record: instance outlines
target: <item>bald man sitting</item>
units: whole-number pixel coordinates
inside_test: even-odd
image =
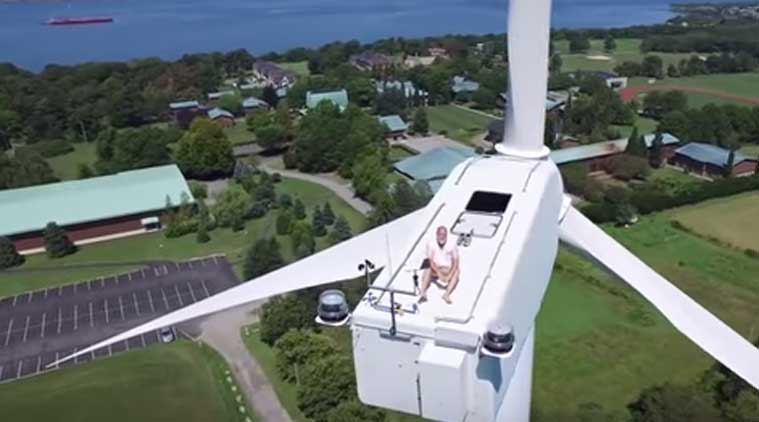
[[[421,303],[427,301],[427,291],[432,281],[435,281],[445,289],[442,299],[448,304],[452,304],[451,295],[459,282],[460,266],[459,251],[455,241],[448,242],[448,229],[444,226],[439,226],[436,231],[435,239],[427,245],[426,255],[429,263],[429,268],[425,269],[421,285],[421,290],[419,302]]]

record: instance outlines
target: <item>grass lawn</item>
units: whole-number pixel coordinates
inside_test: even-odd
[[[255,137],[253,133],[247,130],[246,120],[241,118],[236,120],[236,124],[228,128],[224,128],[223,130],[227,137],[230,142],[234,145],[249,143],[254,140]]]
[[[668,78],[657,82],[653,85],[661,89],[704,89],[723,93],[727,95],[759,99],[759,73],[737,73],[735,74],[716,74],[677,78]],[[746,105],[745,103],[734,101],[729,98],[724,98],[705,92],[687,92],[689,107],[701,107],[709,103]],[[629,81],[631,86],[642,85],[648,85],[645,78],[633,78]]]
[[[626,61],[641,62],[647,54],[641,53],[639,49],[641,41],[640,39],[616,39],[617,49],[608,55],[603,48],[604,40],[598,39],[591,39],[591,48],[587,53],[577,54],[569,54],[569,42],[565,40],[555,42],[556,49],[561,55],[563,62],[562,71],[574,71],[578,70],[591,71],[612,71],[619,64]],[[682,58],[689,58],[691,54],[667,53],[652,52],[651,55],[656,55],[661,57],[664,63],[665,69],[670,63],[677,64]],[[590,58],[593,56],[606,56],[610,59],[604,60],[596,58]]]
[[[655,132],[659,122],[653,119],[638,116],[636,120],[635,125],[638,129],[640,134],[649,134]],[[612,126],[620,131],[621,136],[626,138],[630,136],[633,130],[633,126],[622,126],[614,125]]]
[[[648,179],[650,181],[656,183],[666,191],[676,195],[681,192],[688,190],[697,185],[705,182],[692,176],[686,174],[673,168],[664,166],[658,169],[654,169]]]
[[[297,76],[304,77],[310,76],[310,71],[308,67],[308,61],[300,61],[298,62],[288,62],[278,63],[280,67],[294,72]]]
[[[49,158],[48,162],[53,170],[56,177],[62,180],[72,180],[78,178],[78,166],[81,164],[88,164],[91,168],[97,159],[96,154],[96,146],[94,142],[89,143],[76,143],[72,144],[75,150],[67,154],[55,157]]]
[[[749,248],[759,251],[759,229],[756,225],[756,218],[759,214],[759,193],[751,192],[727,198],[716,199],[674,210],[669,213],[672,218],[696,233],[711,238],[715,238],[722,242],[741,249]]]
[[[244,421],[245,417],[238,412],[238,405],[225,380],[226,363],[212,349],[183,341],[168,345],[155,346],[119,356],[61,370],[26,380],[0,385],[0,405],[5,420],[18,422],[47,421],[74,422],[165,421],[169,422]]]
[[[398,146],[392,146],[389,151],[389,157],[390,161],[394,163],[402,160],[409,157],[416,155],[416,154],[409,150]]]
[[[478,113],[464,109],[451,105],[443,105],[441,106],[428,107],[427,111],[430,128],[433,132],[440,133],[445,132],[450,138],[466,144],[471,145],[473,138],[487,130],[487,126],[493,119]]]
[[[231,262],[236,263],[235,268],[240,276],[241,261],[247,248],[261,237],[274,235],[276,211],[270,211],[264,218],[247,222],[245,230],[238,232],[223,228],[218,228],[210,233],[211,240],[204,244],[197,243],[193,234],[174,239],[168,239],[161,233],[148,234],[83,246],[77,253],[61,259],[50,259],[44,254],[30,255],[24,265],[13,271],[0,271],[0,297],[16,294],[24,291],[71,283],[101,276],[120,273],[139,267],[138,261],[167,260],[180,260],[213,254],[225,254]],[[364,217],[331,191],[319,185],[304,181],[284,178],[276,187],[278,193],[288,193],[292,196],[301,198],[309,214],[315,205],[322,205],[328,200],[334,212],[345,217],[356,234],[365,228]],[[293,259],[288,237],[279,237],[285,259]],[[321,238],[316,245],[326,247],[326,238]]]
[[[533,405],[537,412],[532,418],[537,421],[574,420],[574,412],[581,403],[595,402],[619,416],[626,415],[625,406],[636,398],[641,389],[666,382],[691,382],[696,380],[714,361],[677,332],[648,304],[623,283],[615,280],[586,261],[568,253],[562,253],[538,319]],[[759,260],[749,258],[740,252],[728,249],[670,227],[668,214],[642,218],[640,223],[630,228],[608,228],[609,232],[642,259],[744,335],[755,332],[755,305],[759,297],[755,276],[759,271]]]

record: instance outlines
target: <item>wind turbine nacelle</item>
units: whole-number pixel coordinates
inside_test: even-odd
[[[527,160],[498,156],[473,158],[454,170],[425,210],[426,215],[417,231],[409,235],[409,248],[392,252],[391,265],[384,268],[354,311],[351,321],[354,357],[359,397],[363,403],[444,421],[489,422],[500,420],[518,420],[529,415],[522,409],[500,409],[509,388],[519,389],[529,400],[532,348],[527,352],[529,369],[521,379],[514,374],[531,331],[549,280],[558,248],[558,222],[563,192],[560,173],[551,160]],[[440,225],[448,229],[448,242],[456,242],[460,261],[460,282],[451,295],[452,303],[448,304],[441,297],[444,290],[433,283],[428,292],[428,302],[419,303],[417,280],[424,278],[427,249]]]

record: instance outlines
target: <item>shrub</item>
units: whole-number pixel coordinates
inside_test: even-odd
[[[206,199],[208,196],[208,190],[207,185],[200,182],[194,181],[189,181],[188,186],[189,184],[190,191],[195,199]]]

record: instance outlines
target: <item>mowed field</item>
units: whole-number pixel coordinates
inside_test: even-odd
[[[759,251],[759,226],[757,226],[757,217],[759,217],[759,193],[751,192],[727,198],[716,199],[678,209],[670,212],[671,218],[694,232],[709,238],[714,238],[724,243],[740,249],[751,249]]]
[[[73,180],[78,178],[78,167],[82,164],[92,167],[97,159],[96,152],[96,146],[94,142],[89,143],[76,143],[72,144],[75,150],[67,154],[47,159],[48,162],[53,170],[55,176],[61,180]]]
[[[223,421],[227,422],[244,421],[246,415],[241,415],[234,397],[225,379],[226,363],[209,347],[183,341],[162,345],[53,372],[25,380],[0,385],[0,406],[5,421],[24,422],[55,421],[60,422],[95,422],[170,421],[194,422]]]
[[[650,305],[625,284],[571,253],[563,252],[560,256],[537,325],[535,367],[533,389],[533,421],[577,420],[577,408],[584,403],[595,403],[619,417],[627,415],[626,405],[634,400],[642,389],[667,382],[674,383],[693,382],[713,363],[712,359],[679,333]],[[607,227],[607,231],[657,271],[745,336],[759,334],[756,317],[756,304],[759,299],[759,286],[755,277],[759,272],[759,260],[750,258],[741,252],[721,246],[671,227],[668,215],[661,214],[642,218],[640,223],[628,228]]]
[[[604,51],[604,40],[598,39],[591,39],[591,48],[588,52],[581,54],[569,54],[569,42],[565,40],[554,43],[556,49],[561,55],[563,62],[562,71],[575,71],[579,70],[590,71],[612,71],[619,64],[626,61],[641,62],[646,55],[651,54],[660,56],[664,62],[665,67],[671,63],[677,64],[682,58],[689,58],[691,54],[667,53],[659,53],[655,52],[644,54],[640,52],[641,39],[616,39],[617,49],[609,54]]]
[[[25,264],[13,270],[0,271],[0,298],[25,291],[66,284],[129,271],[141,266],[141,262],[161,260],[181,260],[215,254],[225,254],[240,275],[242,259],[246,250],[259,238],[274,236],[277,210],[271,210],[264,218],[248,221],[243,231],[235,232],[227,228],[218,228],[209,233],[211,240],[203,244],[197,243],[195,233],[169,240],[161,232],[137,236],[84,246],[75,254],[59,259],[50,259],[44,254],[29,255]],[[343,215],[351,226],[354,234],[364,230],[365,226],[364,217],[331,191],[319,185],[299,180],[283,178],[276,186],[278,194],[287,193],[302,200],[310,217],[313,207],[329,202],[336,215]],[[287,259],[293,259],[289,236],[278,236],[283,256]],[[318,248],[326,246],[326,238],[316,240]]]
[[[688,95],[689,107],[700,107],[709,103],[722,104],[755,105],[759,106],[759,73],[738,73],[734,74],[716,74],[677,78],[667,78],[650,85],[646,78],[631,78],[630,87],[622,92],[622,97],[628,99],[634,97],[641,98],[645,92],[656,90],[660,91],[675,90],[682,90]]]
[[[482,114],[451,105],[427,107],[427,114],[431,131],[437,133],[444,133],[449,137],[460,142],[471,145],[474,139],[479,135],[487,131],[487,127],[493,119]]]

